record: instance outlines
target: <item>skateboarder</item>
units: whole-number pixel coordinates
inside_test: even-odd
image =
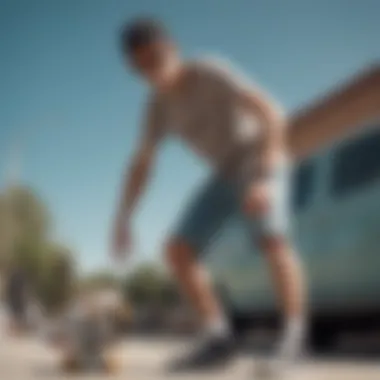
[[[276,357],[283,363],[289,363],[297,357],[301,348],[305,325],[305,296],[301,266],[289,237],[287,201],[290,163],[284,136],[286,120],[281,111],[267,95],[225,62],[215,58],[184,60],[173,38],[159,21],[150,19],[139,19],[127,24],[121,34],[122,51],[128,63],[138,75],[147,81],[151,89],[145,109],[145,120],[142,126],[142,136],[133,159],[127,170],[115,219],[113,234],[113,253],[120,258],[131,249],[131,226],[137,203],[145,189],[158,147],[165,137],[171,135],[178,136],[215,170],[209,182],[196,196],[171,235],[165,246],[166,259],[181,288],[199,314],[203,323],[203,337],[199,345],[185,357],[175,361],[174,368],[188,370],[195,368],[213,367],[226,363],[233,355],[233,341],[230,327],[199,260],[206,244],[223,220],[234,210],[240,208],[255,241],[267,259],[270,273],[283,311],[283,334]]]

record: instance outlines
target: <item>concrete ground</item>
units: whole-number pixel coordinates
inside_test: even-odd
[[[178,355],[185,346],[184,341],[159,338],[139,338],[135,337],[124,343],[120,351],[120,359],[122,363],[122,370],[119,375],[111,377],[115,379],[124,379],[137,380],[141,379],[156,380],[172,378],[177,379],[222,380],[253,379],[258,378],[252,375],[252,369],[255,362],[253,359],[254,355],[249,352],[242,353],[230,367],[223,371],[206,374],[190,374],[179,376],[164,374],[164,364],[173,355]],[[70,377],[59,372],[57,368],[57,355],[34,339],[28,338],[12,338],[2,334],[0,348],[0,378],[5,380],[21,380],[43,379],[53,380],[66,379]],[[351,360],[326,359],[310,360],[304,362],[286,378],[294,380],[380,380],[380,360],[355,361]],[[102,380],[107,378],[106,376],[94,375],[83,375],[77,377],[69,376],[74,379]]]

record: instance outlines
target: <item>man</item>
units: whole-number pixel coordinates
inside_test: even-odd
[[[11,316],[12,324],[17,330],[26,328],[27,322],[27,313],[30,289],[25,272],[20,268],[16,267],[11,270],[11,272],[9,275],[7,287],[7,302]]]
[[[188,369],[213,366],[225,363],[232,357],[233,345],[230,329],[198,259],[209,239],[227,215],[240,206],[252,231],[252,236],[265,254],[284,313],[284,334],[277,356],[288,362],[296,357],[299,352],[304,324],[304,287],[299,263],[289,241],[286,208],[287,183],[289,166],[284,138],[285,120],[281,113],[263,93],[224,64],[216,60],[198,60],[186,62],[182,59],[173,40],[162,25],[155,20],[141,19],[127,25],[123,30],[121,38],[123,53],[136,72],[148,82],[152,91],[147,103],[142,136],[131,165],[127,172],[115,221],[113,241],[113,252],[120,258],[124,252],[131,249],[131,225],[135,207],[146,185],[159,143],[168,135],[175,135],[181,138],[213,167],[215,174],[208,184],[196,197],[168,241],[165,248],[167,261],[181,288],[199,314],[204,324],[204,338],[198,348],[187,357],[177,362],[178,368]]]

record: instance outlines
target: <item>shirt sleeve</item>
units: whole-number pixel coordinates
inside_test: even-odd
[[[153,95],[149,98],[145,107],[144,112],[142,128],[142,141],[141,143],[144,148],[150,149],[155,147],[162,141],[166,134],[165,129],[165,123],[163,111],[159,98]]]

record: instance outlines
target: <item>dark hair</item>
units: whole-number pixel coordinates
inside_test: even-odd
[[[140,18],[127,23],[128,24],[124,25],[121,31],[121,47],[124,53],[128,54],[132,53],[139,48],[164,39],[168,38],[168,34],[165,28],[162,23],[155,19],[151,18]]]

